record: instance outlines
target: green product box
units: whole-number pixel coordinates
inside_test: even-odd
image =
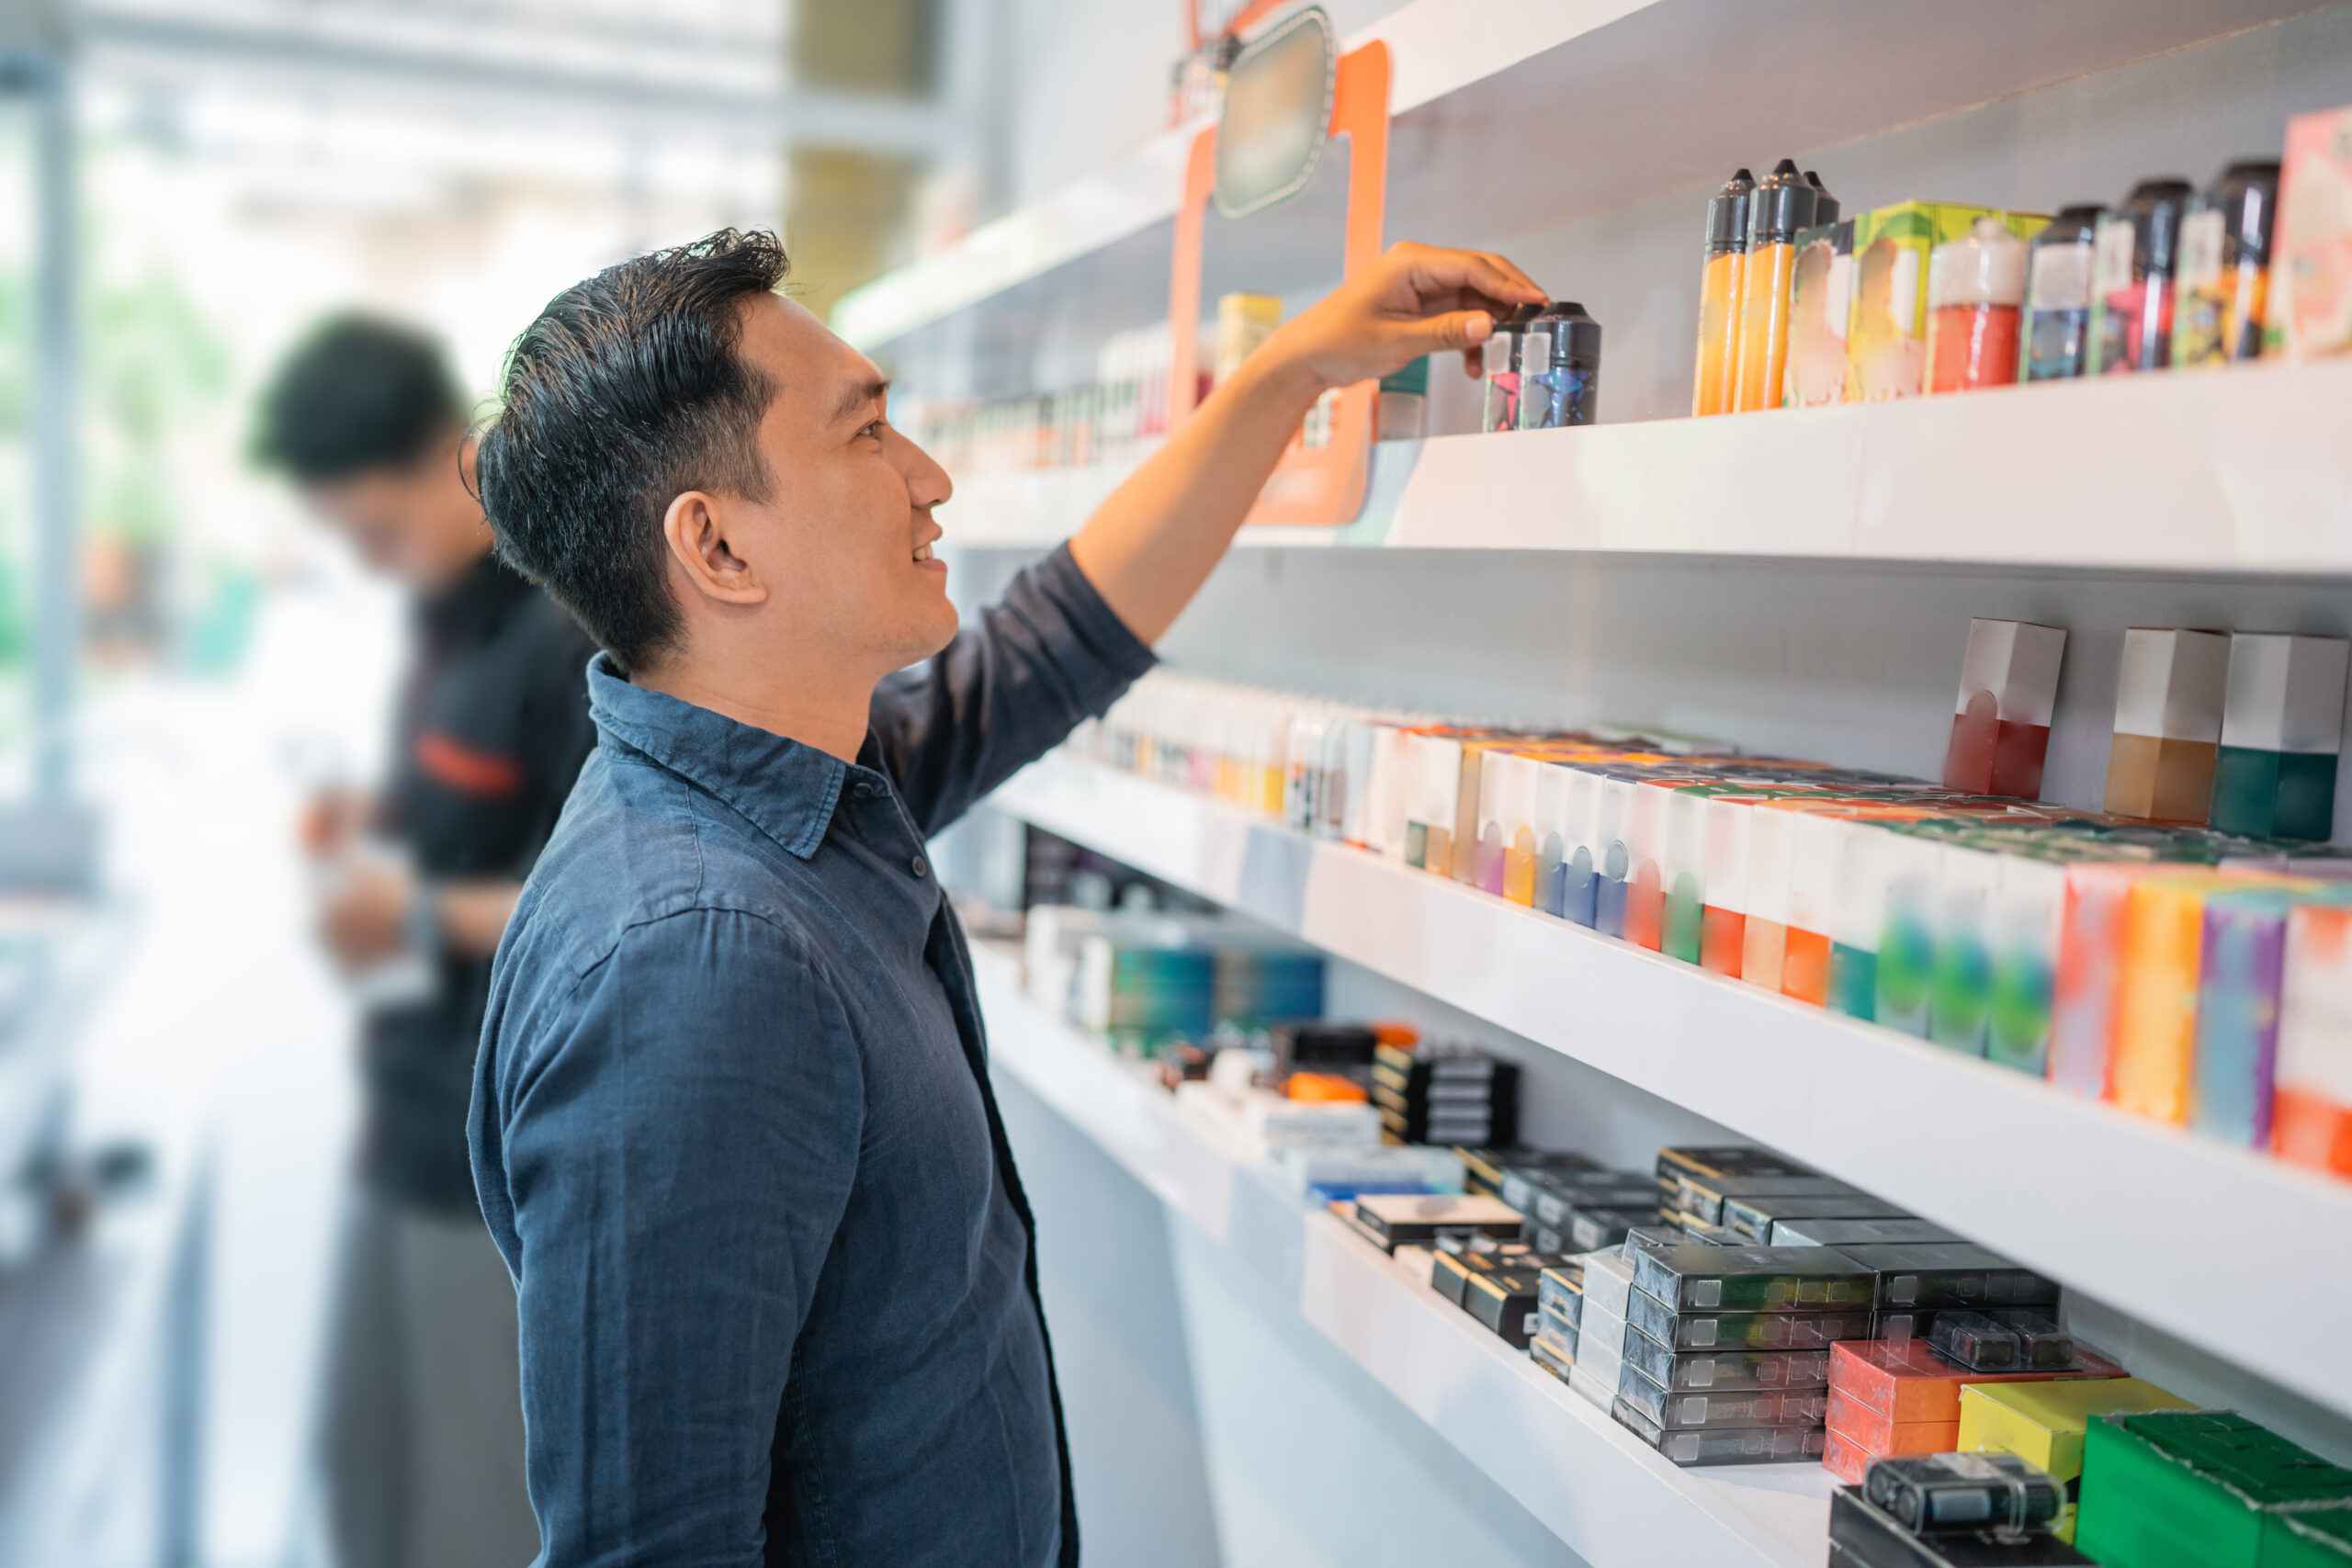
[[[2000,217],[2015,235],[2029,241],[2050,221],[2045,216],[2004,212],[1980,206],[1908,200],[1859,214],[1851,221],[1851,300],[1847,339],[1848,365],[1844,401],[1873,401],[1920,396],[1926,385],[1929,260],[1935,246],[1963,236],[1979,217]]]
[[[2086,1427],[2075,1540],[2082,1551],[2109,1568],[2269,1568],[2264,1548],[2280,1514],[2352,1498],[2352,1472],[2332,1465],[2233,1413],[2192,1411],[2093,1417]]]
[[[2263,1568],[2352,1568],[2352,1503],[2305,1509],[2286,1509],[2270,1514],[2265,1518],[2260,1561]]]

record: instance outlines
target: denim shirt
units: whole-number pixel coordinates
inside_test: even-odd
[[[984,1036],[962,931],[927,862],[924,840],[1121,693],[1152,660],[1062,549],[1030,570],[937,660],[879,688],[856,765],[628,682],[601,657],[588,671],[598,742],[496,954],[468,1127],[477,1194],[518,1290],[528,1482],[548,1564],[1048,1565],[1076,1563],[1078,1541],[1057,1393],[1037,1291],[1032,1220],[986,1077]]]

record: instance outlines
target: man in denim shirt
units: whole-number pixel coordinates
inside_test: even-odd
[[[772,236],[728,232],[614,267],[559,296],[516,342],[479,459],[483,498],[504,555],[575,613],[604,649],[588,672],[598,743],[499,947],[468,1127],[479,1199],[518,1288],[528,1478],[548,1563],[1039,1567],[1077,1562],[1078,1534],[1026,1203],[985,1073],[985,1043],[963,936],[925,859],[925,840],[1122,692],[1215,564],[1316,397],[1439,350],[1476,351],[1497,311],[1543,296],[1500,257],[1404,245],[1275,333],[1060,547],[960,636],[933,548],[948,476],[886,421],[886,384],[872,364],[776,292],[786,261]]]

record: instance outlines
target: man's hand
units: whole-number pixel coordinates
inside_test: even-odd
[[[1542,305],[1549,298],[1520,268],[1499,254],[1403,243],[1389,247],[1374,265],[1279,329],[1258,353],[1298,367],[1314,380],[1316,392],[1387,375],[1426,354],[1462,350],[1465,372],[1474,378],[1483,375],[1481,346],[1498,320],[1521,304]]]
[[[412,875],[396,864],[361,860],[354,863],[322,908],[319,929],[322,941],[345,972],[364,971],[399,953],[407,944],[409,917],[418,890]]]

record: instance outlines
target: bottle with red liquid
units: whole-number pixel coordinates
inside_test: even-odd
[[[1979,217],[1965,234],[1935,248],[1930,259],[1927,390],[1931,395],[2013,384],[2018,373],[2021,321],[2028,267],[2028,246],[1999,216]]]
[[[2095,375],[2161,370],[2169,367],[2173,323],[2176,254],[2185,209],[2193,189],[2184,178],[2141,180],[2122,205],[2100,219],[2095,243],[2093,310],[2088,354],[2088,372]]]

